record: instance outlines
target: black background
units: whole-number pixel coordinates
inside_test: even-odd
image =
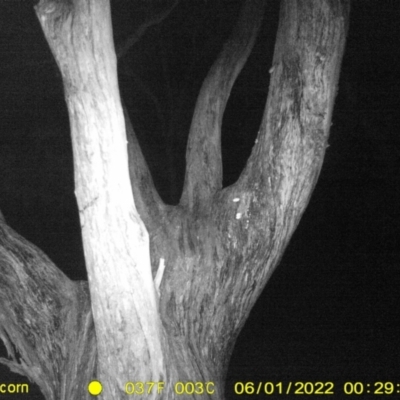
[[[234,382],[303,382],[330,381],[335,383],[335,398],[343,398],[343,382],[400,381],[399,300],[399,178],[400,154],[399,121],[400,1],[375,0],[353,2],[350,27],[328,148],[319,182],[301,222],[280,264],[254,308],[237,342],[227,379],[227,398],[234,398]],[[61,78],[29,1],[0,1],[0,208],[10,226],[39,247],[72,279],[86,279],[73,182],[72,156],[67,112],[63,96]],[[229,34],[239,10],[240,1],[182,1],[162,24],[152,27],[119,63],[120,88],[160,193],[168,203],[176,202],[183,179],[185,142],[195,101],[202,81]],[[235,182],[252,148],[264,108],[278,18],[279,1],[270,1],[268,5],[262,30],[251,57],[235,85],[223,121],[224,186]],[[144,1],[112,1],[115,43],[121,43],[153,12]],[[167,175],[168,145],[173,142],[175,176]],[[1,366],[0,381],[6,383],[27,380],[10,374]],[[41,399],[37,390],[32,384],[29,398]],[[155,2],[155,10],[161,10],[162,5]]]

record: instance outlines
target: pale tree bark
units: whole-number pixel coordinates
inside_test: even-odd
[[[91,306],[94,324],[92,329],[88,295],[84,285],[71,283],[36,249],[21,239],[1,220],[0,242],[1,268],[7,273],[1,282],[1,334],[13,357],[13,344],[22,356],[3,361],[23,373],[35,366],[30,376],[40,385],[47,399],[85,398],[84,381],[95,377],[103,382],[105,399],[129,398],[124,391],[126,381],[166,382],[161,394],[154,389],[145,398],[182,398],[174,390],[174,383],[192,381],[204,384],[184,398],[222,398],[224,380],[234,342],[253,305],[275,268],[306,207],[320,171],[327,143],[349,16],[349,5],[347,0],[282,0],[268,99],[258,136],[247,164],[238,181],[223,190],[220,141],[222,116],[232,87],[250,52],[261,23],[264,0],[246,0],[237,25],[202,86],[196,106],[189,135],[185,183],[180,203],[177,207],[165,206],[158,195],[128,118],[124,121],[117,83],[116,63],[108,0],[41,0],[36,9],[43,30],[62,73],[73,142],[76,189],[89,282]],[[78,395],[64,384],[72,368],[80,385]],[[39,267],[35,270],[26,251],[40,255]],[[43,323],[29,330],[36,312],[44,315]],[[68,353],[81,355],[77,362],[64,357]],[[41,279],[44,283],[44,294],[37,295]],[[156,275],[163,262],[165,266],[164,276]],[[80,311],[75,308],[82,297],[85,305]],[[71,317],[58,320],[60,312]],[[130,140],[127,149],[125,129]],[[16,249],[23,255],[15,259]],[[12,287],[14,296],[5,289]]]
[[[104,385],[104,391],[107,396],[119,398],[127,382],[133,377],[139,381],[163,381],[167,373],[161,343],[161,322],[157,309],[156,294],[151,273],[148,234],[139,216],[134,203],[129,176],[127,146],[125,125],[118,87],[115,52],[112,37],[111,16],[108,1],[99,0],[58,3],[43,1],[36,8],[38,16],[63,77],[66,101],[70,117],[74,159],[75,182],[92,308],[96,332],[98,356],[98,377]]]

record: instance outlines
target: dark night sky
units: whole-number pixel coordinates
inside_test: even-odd
[[[319,182],[304,216],[279,266],[253,310],[238,340],[228,376],[227,397],[234,398],[232,385],[236,382],[330,381],[335,383],[337,398],[341,398],[343,382],[400,381],[399,288],[400,283],[399,216],[400,119],[399,106],[400,80],[400,2],[393,0],[354,1],[346,51],[344,59],[328,149]],[[86,279],[73,184],[72,158],[67,113],[63,97],[61,78],[28,1],[0,1],[0,207],[11,227],[42,249],[71,279]],[[119,64],[121,90],[160,193],[169,203],[175,200],[182,181],[185,141],[196,96],[204,77],[230,31],[238,11],[239,0],[183,1],[161,25],[151,28]],[[277,21],[278,1],[271,1],[267,11],[264,26],[249,61],[235,86],[224,117],[223,135],[224,185],[234,184],[251,150],[265,103]],[[112,2],[115,40],[118,44],[143,21],[148,13],[143,1],[116,1]],[[17,380],[0,369],[1,381],[12,382]],[[171,159],[167,153],[168,145],[173,146],[176,155]],[[175,172],[164,166],[171,161]],[[136,13],[132,5],[141,6]]]

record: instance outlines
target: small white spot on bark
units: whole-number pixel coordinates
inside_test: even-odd
[[[234,197],[233,202],[237,202],[240,201],[240,198],[235,198]]]
[[[80,214],[80,221],[81,227],[82,229],[85,225],[85,219],[84,214],[82,211]]]
[[[236,215],[236,219],[241,219],[242,215],[241,213],[237,213]]]
[[[165,268],[165,260],[164,258],[160,258],[160,261],[158,269],[156,275],[154,279],[155,288],[158,295],[159,298],[160,296],[160,292],[159,290],[163,275]]]

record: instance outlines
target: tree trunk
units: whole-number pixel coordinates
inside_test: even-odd
[[[246,0],[237,25],[204,83],[197,102],[189,135],[186,159],[187,169],[180,205],[174,207],[163,204],[157,193],[127,115],[124,120],[117,83],[116,65],[108,0],[41,0],[36,9],[43,30],[62,73],[72,132],[76,189],[88,275],[94,329],[91,322],[87,289],[81,284],[72,283],[51,265],[43,254],[19,238],[0,220],[1,269],[8,272],[1,281],[1,333],[14,361],[1,360],[22,373],[28,373],[41,387],[47,399],[87,398],[85,383],[94,377],[102,382],[104,399],[128,399],[126,382],[142,382],[148,398],[180,398],[178,382],[197,382],[186,398],[222,398],[224,381],[233,345],[253,305],[278,263],[307,205],[321,168],[328,137],[348,22],[349,6],[347,0],[282,0],[268,99],[258,136],[247,164],[238,181],[228,188],[222,189],[221,129],[222,117],[231,89],[251,50],[261,23],[264,0]],[[38,269],[34,270],[25,250],[41,256]],[[43,321],[32,329],[35,313],[42,315]],[[16,346],[22,358],[13,355],[12,344]],[[149,382],[165,382],[162,391],[160,385],[150,386]],[[71,378],[79,383],[77,390],[71,387]],[[8,286],[23,300],[9,294]],[[77,309],[79,299],[84,299],[83,308]],[[125,127],[130,142],[127,150]]]
[[[129,176],[127,144],[125,125],[118,87],[115,52],[112,37],[111,17],[108,0],[90,0],[70,2],[42,2],[36,8],[38,16],[64,79],[65,96],[70,117],[73,148],[76,193],[80,217],[83,242],[97,342],[98,358],[97,376],[104,386],[104,392],[108,397],[119,398],[124,392],[125,384],[133,377],[139,381],[163,381],[167,375],[161,340],[161,322],[157,309],[156,293],[151,272],[148,234],[135,207]]]

